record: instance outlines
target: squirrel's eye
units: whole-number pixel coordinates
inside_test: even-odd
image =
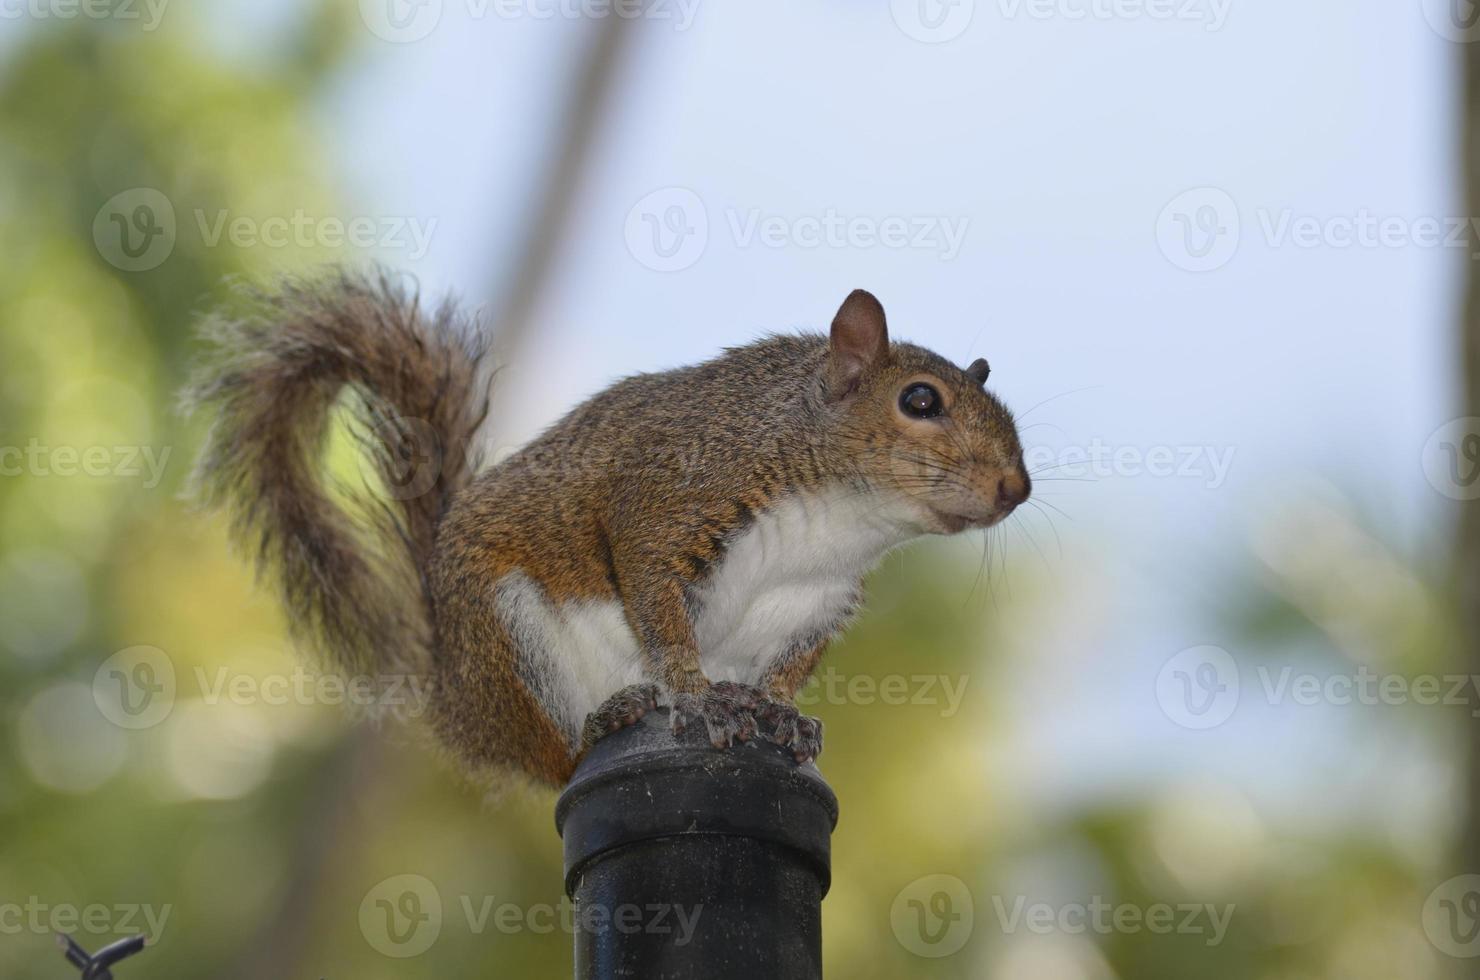
[[[934,418],[941,414],[942,406],[940,395],[934,388],[926,384],[914,384],[903,391],[900,401],[901,410],[908,415],[919,418]]]

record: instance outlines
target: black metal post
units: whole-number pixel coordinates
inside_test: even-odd
[[[830,836],[837,819],[837,800],[813,764],[798,765],[786,749],[759,739],[724,750],[713,749],[697,731],[673,737],[666,709],[600,741],[581,764],[556,806],[556,824],[563,837],[566,893],[576,904],[575,975],[579,980],[631,977],[646,980],[814,980],[821,977],[820,903],[830,884]]]

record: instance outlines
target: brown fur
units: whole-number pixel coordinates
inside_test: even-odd
[[[482,341],[448,303],[429,316],[420,311],[417,297],[383,274],[368,280],[341,273],[319,282],[289,280],[273,291],[241,288],[242,312],[210,318],[201,329],[212,349],[185,394],[186,408],[209,407],[215,415],[193,478],[195,495],[206,504],[230,509],[234,535],[276,579],[295,634],[321,651],[333,666],[359,676],[426,673],[431,664],[431,622],[423,572],[432,554],[436,529],[453,494],[472,479],[467,447],[487,404],[478,375]],[[426,491],[398,501],[362,500],[360,521],[350,520],[325,490],[322,451],[330,430],[331,412],[346,386],[358,396],[357,416],[370,463],[390,486],[402,481],[409,465],[431,483]]]
[[[701,694],[711,687],[701,669],[690,603],[734,536],[769,505],[798,492],[842,485],[863,494],[883,488],[919,496],[942,534],[1001,516],[1003,495],[1021,499],[1028,487],[1013,419],[973,376],[921,347],[889,342],[878,301],[860,290],[843,305],[831,335],[773,336],[691,368],[627,378],[578,407],[523,450],[469,482],[464,453],[442,453],[444,472],[430,493],[405,502],[395,521],[378,526],[383,541],[404,533],[405,549],[374,564],[316,485],[313,460],[329,405],[341,384],[357,385],[376,416],[398,414],[428,420],[443,446],[464,447],[485,404],[475,382],[479,350],[446,306],[428,322],[399,290],[341,276],[322,288],[293,284],[243,320],[217,320],[212,332],[225,340],[227,360],[196,387],[196,399],[221,411],[200,470],[210,500],[235,505],[237,529],[260,537],[262,561],[279,569],[289,607],[347,669],[385,670],[387,664],[425,665],[433,681],[433,728],[466,764],[476,770],[515,770],[556,785],[568,777],[581,753],[547,716],[520,676],[520,653],[495,612],[494,584],[517,569],[536,581],[551,601],[618,600],[645,653],[649,676],[671,694]],[[814,669],[829,638],[823,635],[774,665],[765,683],[773,696],[789,702]],[[920,378],[938,387],[949,417],[930,422],[905,417],[898,406],[900,386]]]

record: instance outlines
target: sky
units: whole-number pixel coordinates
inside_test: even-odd
[[[511,443],[521,442],[616,377],[694,362],[773,330],[824,329],[846,293],[863,286],[883,299],[893,332],[966,363],[981,355],[993,364],[992,388],[1023,416],[1030,456],[1075,478],[1038,483],[1039,498],[1059,511],[1027,513],[1007,548],[1063,599],[1022,642],[1038,664],[1024,690],[1053,690],[1056,709],[1020,718],[1017,748],[1049,797],[1164,773],[1215,775],[1307,806],[1316,794],[1298,778],[1352,737],[1348,720],[1310,712],[1295,718],[1246,714],[1219,734],[1183,731],[1156,712],[1151,689],[1158,667],[1179,650],[1223,642],[1207,614],[1208,589],[1285,503],[1326,500],[1336,485],[1402,543],[1441,539],[1452,511],[1425,477],[1424,454],[1456,399],[1450,337],[1464,252],[1444,245],[1460,213],[1453,125],[1459,46],[1443,36],[1442,3],[1256,0],[749,0],[744,4],[670,0],[642,21],[598,138],[590,178],[575,192],[576,225],[537,316],[534,340],[502,374],[494,409]],[[551,152],[549,121],[597,24],[549,9],[606,9],[595,0],[363,0],[366,44],[318,111],[357,214],[411,218],[432,230],[425,248],[404,240],[381,252],[386,263],[415,272],[426,289],[493,306]],[[260,56],[297,5],[230,0],[205,10],[218,44],[244,57]],[[1392,797],[1381,782],[1360,781],[1325,802]],[[1420,771],[1414,793],[1441,801],[1441,781]],[[1119,460],[1101,469],[1069,466],[1091,450]],[[1074,761],[1088,739],[1100,754]]]
[[[1453,395],[1445,353],[1459,251],[1444,247],[1311,245],[1293,230],[1317,222],[1336,241],[1345,223],[1397,218],[1408,228],[1459,213],[1451,169],[1450,86],[1455,48],[1429,27],[1419,3],[1177,5],[1191,20],[1069,18],[1090,3],[1056,0],[1054,16],[1039,20],[1031,3],[967,3],[973,17],[957,38],[932,45],[909,37],[888,4],[699,4],[690,22],[647,20],[600,137],[592,178],[577,194],[578,227],[538,319],[533,371],[512,371],[502,401],[520,442],[585,395],[628,373],[693,362],[772,329],[823,328],[847,291],[863,285],[884,299],[894,331],[963,361],[988,356],[998,392],[1019,410],[1059,395],[1033,419],[1065,426],[1073,443],[1234,449],[1226,499],[1254,493],[1273,474],[1308,472],[1373,480],[1372,496],[1409,520],[1429,494],[1418,465],[1370,467],[1371,456],[1415,462]],[[324,118],[366,213],[416,215],[437,225],[426,256],[388,254],[434,290],[452,289],[474,302],[491,300],[500,270],[519,249],[530,195],[550,151],[543,120],[561,102],[569,58],[589,40],[590,20],[479,17],[477,0],[448,0],[436,29],[412,44],[373,40]],[[1237,251],[1212,271],[1187,271],[1166,256],[1168,203],[1196,188],[1217,188],[1238,214]],[[654,225],[675,205],[708,224],[702,251],[673,272],[652,267]],[[1137,480],[1131,494],[1159,509],[1176,497],[1206,508],[1203,487]],[[889,218],[908,222],[910,244],[892,248],[873,241]],[[828,218],[861,223],[862,236],[808,237]]]
[[[574,209],[579,223],[537,317],[538,339],[505,374],[496,409],[517,443],[620,375],[695,362],[773,329],[824,329],[844,294],[862,285],[882,297],[894,332],[960,360],[990,359],[995,390],[1026,417],[1028,443],[1057,464],[1092,446],[1125,453],[1125,463],[1038,489],[1063,514],[1024,516],[1034,542],[1010,536],[1009,552],[1038,568],[1065,607],[1026,617],[1041,629],[1023,638],[1025,703],[1049,708],[1021,711],[1009,754],[1044,801],[1070,801],[1150,779],[1220,779],[1291,819],[1370,819],[1397,836],[1432,827],[1450,789],[1441,773],[1402,765],[1392,730],[1349,713],[1246,709],[1219,733],[1183,731],[1156,712],[1151,683],[1167,657],[1191,646],[1226,643],[1208,617],[1220,570],[1236,562],[1285,501],[1322,499],[1337,485],[1401,542],[1442,537],[1450,511],[1424,477],[1423,451],[1455,398],[1450,336],[1463,253],[1439,244],[1462,212],[1452,174],[1456,53],[1421,2],[1178,2],[1171,20],[1140,4],[963,0],[955,5],[760,2],[712,4],[644,23]],[[562,99],[567,59],[590,41],[589,21],[481,16],[466,0],[448,0],[432,33],[412,43],[374,42],[325,118],[367,210],[438,218],[431,250],[409,264],[429,287],[487,301],[522,243],[520,222],[550,149],[541,121]],[[1146,475],[1156,452],[1175,454],[1179,475]],[[889,219],[908,223],[907,245],[882,244]]]

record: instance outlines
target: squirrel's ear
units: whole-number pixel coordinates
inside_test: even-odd
[[[827,371],[829,392],[833,398],[842,398],[854,389],[864,372],[887,356],[889,342],[884,310],[877,298],[865,290],[859,289],[853,291],[842,304],[831,325],[829,358]]]

